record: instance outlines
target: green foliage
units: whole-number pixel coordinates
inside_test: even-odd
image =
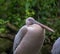
[[[11,44],[13,43],[9,40],[5,40],[7,39],[0,38],[0,53],[6,51],[4,50],[9,49],[9,47],[13,46]],[[6,48],[6,46],[7,46],[7,47]]]
[[[0,33],[4,33],[6,29],[4,24],[7,24],[5,23],[7,22],[2,19],[0,19],[0,30],[1,32]]]
[[[43,15],[47,17],[55,17],[57,14],[57,3],[56,2],[58,1],[54,0],[40,0],[40,4],[41,2],[40,7],[41,8],[39,8],[41,13],[40,13],[43,17]]]
[[[59,0],[0,0],[0,33],[4,33],[2,34],[6,33],[4,34],[9,33],[10,30],[7,28],[7,23],[10,23],[16,27],[17,27],[18,30],[22,25],[23,27],[25,20],[27,17],[31,17],[32,16],[33,17],[40,22],[42,22],[42,23],[47,25],[54,29],[55,31],[55,32],[53,35],[50,31],[50,33],[48,32],[46,33],[49,38],[49,35],[52,41],[53,39],[53,41],[58,37],[60,36],[60,20],[57,15],[58,12],[59,14],[60,10],[57,5],[59,4],[58,1]]]

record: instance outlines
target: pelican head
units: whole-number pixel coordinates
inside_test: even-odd
[[[46,29],[52,32],[54,32],[54,30],[45,25],[41,23],[36,21],[33,17],[28,17],[26,20],[26,25],[30,25],[37,24],[41,26],[41,27]]]
[[[35,19],[31,17],[30,17],[26,19],[26,25],[31,25],[36,23]]]

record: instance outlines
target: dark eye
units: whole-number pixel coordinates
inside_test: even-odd
[[[27,20],[31,21],[33,20],[29,19]]]

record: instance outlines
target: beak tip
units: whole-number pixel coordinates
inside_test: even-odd
[[[51,30],[51,32],[56,32],[53,30]]]

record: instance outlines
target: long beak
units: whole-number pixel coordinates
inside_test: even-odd
[[[54,30],[47,26],[36,21],[36,24],[40,25],[41,27],[48,30],[52,32],[56,32]]]

